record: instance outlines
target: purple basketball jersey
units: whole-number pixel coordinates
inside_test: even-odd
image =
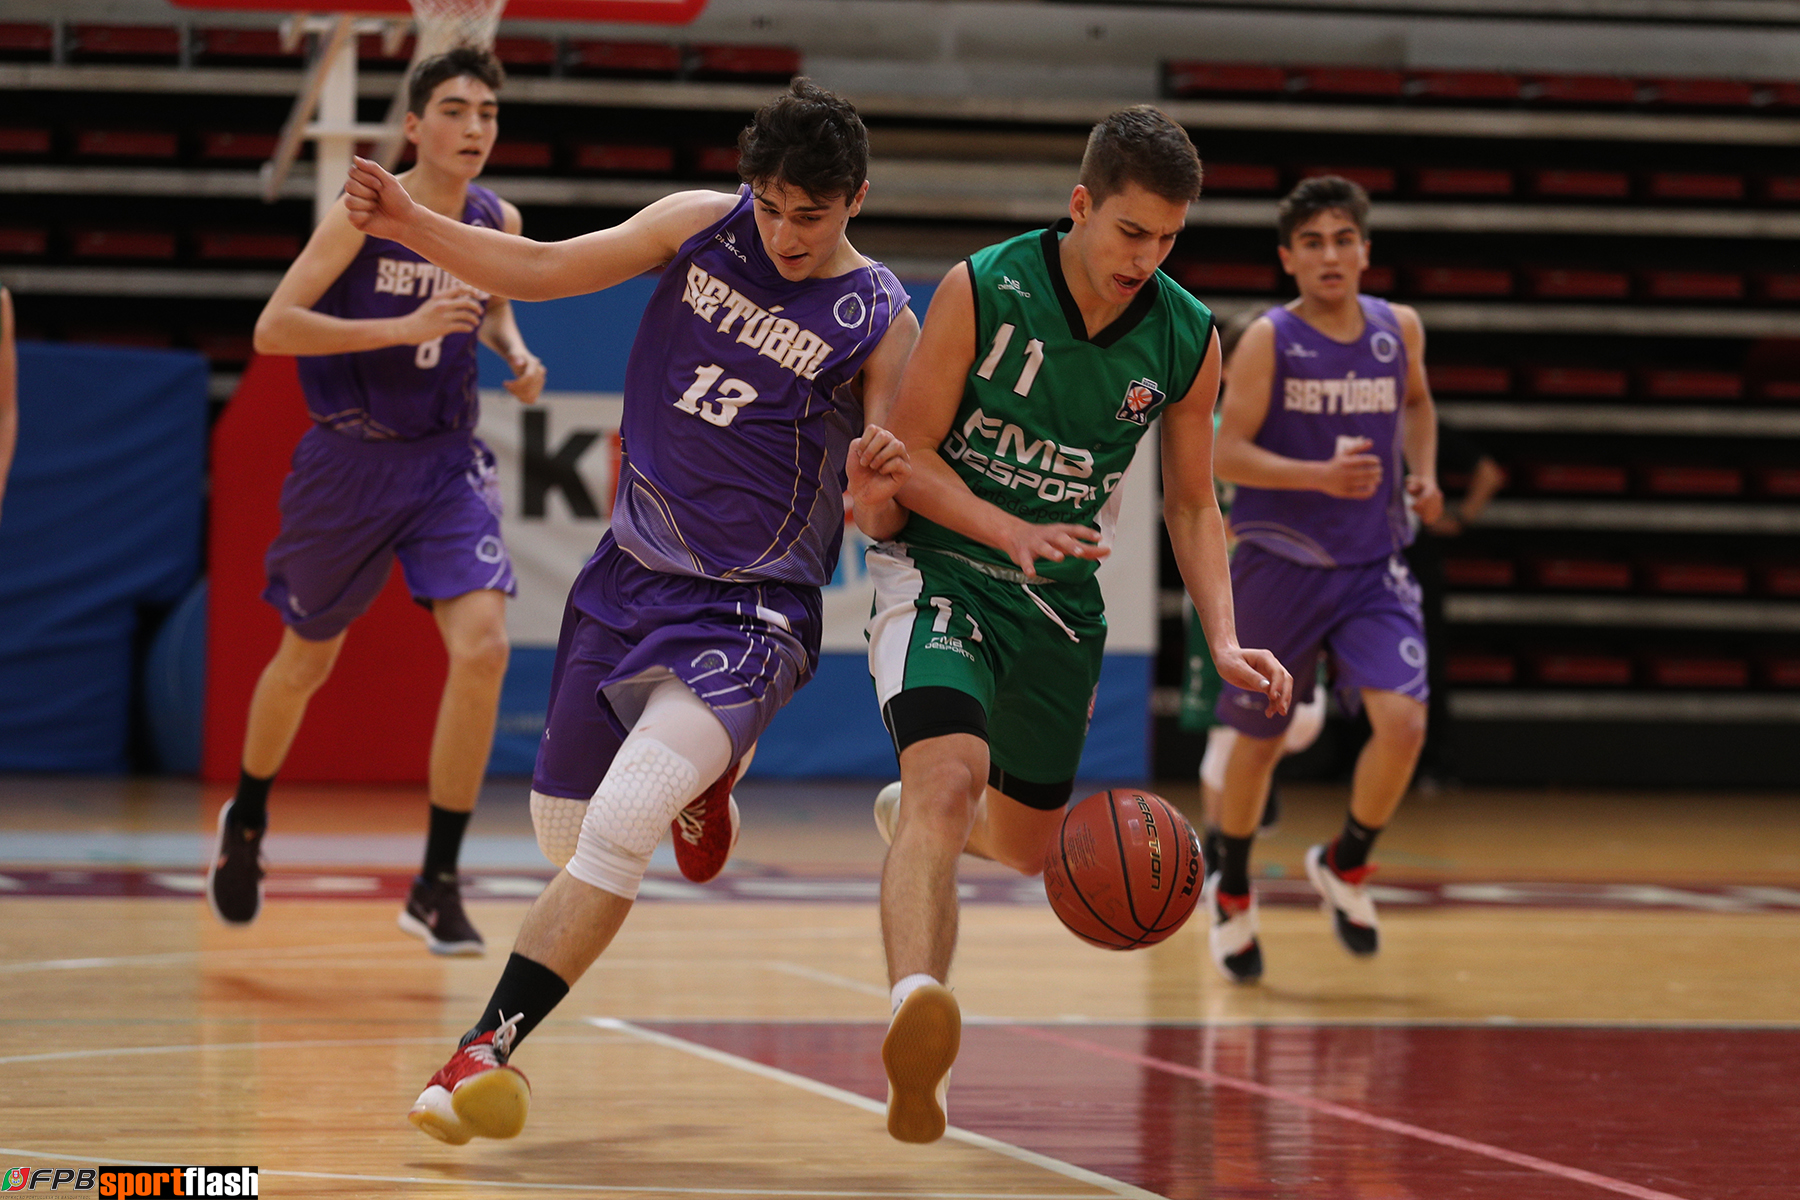
[[[299,357],[298,369],[309,412],[315,422],[345,436],[370,441],[414,440],[454,430],[474,428],[478,422],[476,332],[454,333],[416,346],[404,345],[354,353]],[[355,259],[313,306],[314,311],[346,319],[393,318],[407,316],[438,291],[459,284],[451,275],[394,241],[367,236]],[[462,220],[467,224],[503,229],[500,199],[489,189],[471,184]],[[485,311],[486,295],[478,293]]]
[[[1401,330],[1390,304],[1376,297],[1360,296],[1365,325],[1362,335],[1350,344],[1333,340],[1282,307],[1268,313],[1275,329],[1275,370],[1268,410],[1254,443],[1284,457],[1312,461],[1331,460],[1343,439],[1368,438],[1383,461],[1383,481],[1374,495],[1362,501],[1332,497],[1318,491],[1237,487],[1229,519],[1237,537],[1290,560],[1312,566],[1333,567],[1382,561],[1412,541],[1405,505],[1401,415],[1405,402],[1408,361]]]
[[[849,442],[863,430],[861,403],[843,386],[857,374],[908,300],[893,274],[878,262],[835,277],[794,282],[782,278],[761,244],[747,187],[728,216],[689,240],[665,269],[639,327],[627,367],[621,435],[624,449],[611,530],[619,546],[654,571],[731,581],[771,580],[822,587],[834,574],[844,527],[844,465]]]

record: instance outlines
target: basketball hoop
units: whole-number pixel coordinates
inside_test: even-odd
[[[507,0],[410,0],[418,33],[414,63],[464,45],[487,49],[493,48],[499,21]]]

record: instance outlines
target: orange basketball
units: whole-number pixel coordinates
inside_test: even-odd
[[[1133,789],[1113,789],[1089,796],[1067,810],[1057,837],[1046,854],[1044,876],[1046,893],[1057,916],[1077,936],[1094,945],[1115,950],[1133,949],[1161,942],[1181,927],[1197,906],[1202,870],[1200,845],[1192,826],[1175,807],[1154,793]]]

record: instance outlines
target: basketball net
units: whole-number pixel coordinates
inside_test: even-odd
[[[505,0],[410,0],[417,28],[415,63],[463,45],[492,49]]]

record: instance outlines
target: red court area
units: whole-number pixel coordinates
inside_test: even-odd
[[[1018,1025],[966,1024],[949,1100],[953,1125],[1060,1159],[1175,1200],[1600,1200],[1791,1200],[1800,1194],[1800,1031],[1747,1028],[1423,1027],[1350,1025],[1174,1026]],[[855,1024],[670,1024],[659,1031],[881,1100],[880,1027]]]

